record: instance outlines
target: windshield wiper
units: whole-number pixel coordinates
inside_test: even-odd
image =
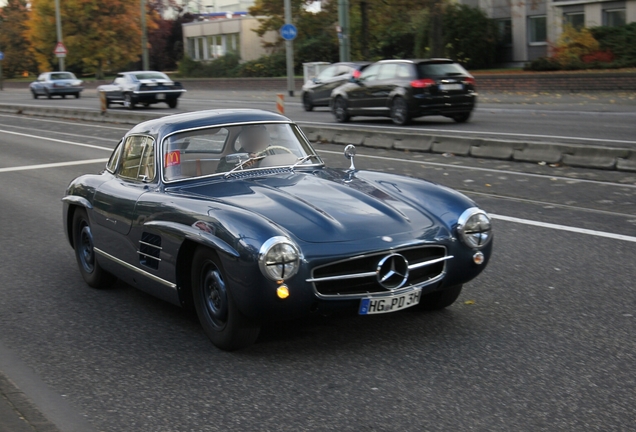
[[[310,154],[303,157],[298,158],[297,162],[292,165],[291,168],[293,168],[302,163],[312,158],[320,159],[319,158],[318,156],[314,154]]]
[[[250,162],[258,161],[268,156],[266,155],[262,155],[264,156],[251,157],[243,161],[239,161],[239,163],[233,168],[229,171],[225,173],[224,177],[226,177],[230,174],[237,170],[241,169],[242,170],[245,164],[249,163]]]

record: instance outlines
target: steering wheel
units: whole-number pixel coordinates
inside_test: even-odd
[[[273,145],[275,146],[270,146],[263,150],[255,154],[255,157],[257,157],[265,155],[271,152],[269,151],[271,150],[282,150],[293,155],[292,151],[286,147],[277,145]]]

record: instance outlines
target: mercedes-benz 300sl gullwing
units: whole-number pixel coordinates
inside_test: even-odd
[[[281,115],[258,110],[211,110],[169,116],[141,123],[130,130],[116,146],[102,173],[82,175],[71,182],[63,199],[64,229],[76,255],[79,271],[88,285],[99,288],[112,284],[116,278],[173,304],[194,309],[206,334],[219,349],[234,350],[254,343],[263,324],[277,320],[289,320],[314,314],[351,313],[365,315],[395,312],[408,308],[441,309],[451,305],[459,296],[463,285],[482,272],[491,256],[493,234],[489,215],[467,197],[451,189],[420,179],[357,169],[354,164],[355,147],[347,146],[344,153],[351,160],[349,169],[327,168],[298,125]]]

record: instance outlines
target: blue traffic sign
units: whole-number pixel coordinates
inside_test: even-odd
[[[286,24],[281,27],[280,31],[281,37],[285,40],[292,40],[296,38],[297,34],[297,28],[292,24]]]
[[[4,60],[4,53],[0,51],[0,61]]]

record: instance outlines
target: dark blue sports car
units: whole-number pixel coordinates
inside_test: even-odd
[[[352,160],[350,169],[328,169],[298,126],[284,116],[259,110],[213,110],[174,115],[141,123],[128,132],[118,144],[102,173],[84,175],[71,182],[63,199],[64,229],[75,252],[81,275],[91,287],[106,287],[117,278],[176,305],[193,308],[210,340],[220,349],[233,350],[253,344],[264,322],[344,311],[365,315],[393,312],[407,308],[440,309],[453,304],[465,283],[477,276],[486,266],[492,251],[491,219],[463,194],[430,182],[379,172],[357,170],[353,163],[355,149],[348,145],[344,154]]]

